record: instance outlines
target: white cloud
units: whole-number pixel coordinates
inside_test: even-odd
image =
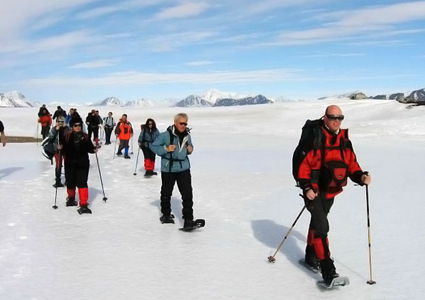
[[[92,78],[82,77],[67,77],[39,78],[29,79],[22,83],[27,86],[38,87],[43,87],[56,88],[54,87],[90,88],[110,86],[116,87],[161,84],[184,83],[188,84],[203,83],[213,84],[218,83],[228,83],[241,82],[245,83],[252,82],[276,82],[298,77],[298,70],[282,69],[266,69],[264,70],[242,71],[229,71],[193,73],[153,73],[129,72],[113,73],[105,76]]]
[[[188,46],[192,44],[207,40],[212,37],[216,36],[218,34],[214,32],[204,31],[191,31],[187,32],[183,32],[167,34],[162,35],[158,34],[153,37],[146,39],[143,43],[143,47],[148,48],[156,52],[163,52],[175,50],[177,48]]]
[[[69,49],[73,47],[95,43],[99,42],[103,39],[85,30],[80,30],[50,37],[34,41],[17,41],[11,42],[5,47],[0,47],[0,53],[12,53],[16,55],[21,54],[35,53],[46,52],[52,52],[60,50],[65,50]]]
[[[16,39],[19,34],[33,21],[37,18],[46,14],[64,9],[74,8],[81,5],[96,1],[97,0],[65,0],[57,1],[35,0],[15,0],[11,1],[2,1],[1,6],[0,31],[0,40]]]
[[[87,19],[99,17],[118,12],[134,9],[161,4],[167,0],[131,0],[129,1],[122,1],[118,2],[114,5],[103,6],[97,7],[93,9],[84,11],[78,14],[75,18],[82,19]]]
[[[200,61],[192,61],[185,64],[185,65],[190,66],[202,66],[215,64],[215,62],[206,60],[202,60]]]
[[[206,11],[209,6],[206,3],[184,2],[176,6],[164,9],[155,16],[154,19],[164,20],[165,19],[172,19],[192,17],[197,16]]]
[[[86,62],[76,64],[69,67],[69,68],[76,69],[90,69],[107,67],[116,65],[119,61],[119,60],[110,59],[108,60],[97,60]]]
[[[373,7],[369,8],[343,12],[337,12],[332,15],[338,19],[326,23],[324,26],[307,30],[287,32],[282,33],[275,44],[288,45],[306,44],[343,39],[365,33],[372,32],[384,32],[392,29],[394,25],[418,20],[425,19],[425,1],[417,1],[417,2],[393,4],[393,5]]]
[[[357,57],[364,56],[367,54],[363,53],[319,53],[315,54],[311,54],[301,55],[301,57],[319,58],[332,57]]]

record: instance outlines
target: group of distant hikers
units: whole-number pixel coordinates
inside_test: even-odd
[[[91,110],[86,119],[87,134],[83,128],[84,124],[76,109],[71,109],[69,115],[59,106],[52,119],[56,119],[56,124],[50,130],[43,143],[45,150],[50,149],[51,154],[46,156],[55,160],[55,188],[65,186],[61,181],[62,166],[64,163],[67,194],[66,206],[77,206],[76,191],[78,187],[79,205],[79,213],[92,213],[88,206],[88,195],[89,153],[96,153],[100,147],[99,128],[103,127],[105,134],[105,145],[111,144],[111,135],[113,131],[119,143],[116,155],[129,159],[129,142],[134,133],[133,127],[127,118],[127,114],[123,114],[116,124],[111,111],[103,120],[99,115],[99,111]],[[174,223],[170,202],[173,189],[176,182],[182,195],[184,228],[193,228],[196,224],[193,215],[193,199],[189,157],[193,150],[190,134],[187,126],[188,116],[182,112],[174,116],[174,124],[168,127],[166,131],[161,134],[157,128],[156,123],[152,118],[148,118],[145,123],[140,126],[141,131],[138,140],[138,144],[144,155],[145,176],[149,177],[158,174],[154,171],[156,154],[161,156],[161,178],[162,182],[161,193],[161,209],[162,215],[160,219],[162,223]],[[43,122],[42,116],[50,117],[48,110],[44,107],[40,107],[39,123]],[[45,127],[51,126],[47,121],[46,124],[42,123],[42,132],[46,131]]]
[[[333,204],[335,196],[342,192],[348,177],[354,182],[360,185],[370,185],[371,176],[360,168],[346,129],[340,129],[344,117],[341,108],[335,105],[329,105],[322,117],[313,121],[308,120],[302,130],[301,138],[293,156],[293,175],[298,185],[302,190],[305,207],[311,214],[310,224],[307,236],[304,264],[314,270],[321,271],[324,283],[330,287],[338,276],[331,256],[328,237],[329,227],[328,214]],[[103,120],[95,109],[86,117],[87,133],[83,132],[83,122],[76,109],[71,109],[69,115],[59,106],[53,117],[57,123],[49,131],[52,119],[45,105],[39,111],[39,121],[42,127],[41,134],[53,142],[54,149],[56,188],[63,186],[61,179],[62,160],[65,166],[65,177],[68,196],[66,206],[76,206],[76,188],[78,188],[80,213],[92,213],[88,206],[88,186],[89,160],[88,153],[97,153],[99,146],[99,128],[103,126],[105,133],[105,145],[111,144],[110,136],[115,126],[115,136],[120,140],[117,155],[121,155],[124,149],[124,158],[129,158],[129,141],[135,132],[125,113],[116,125],[111,112]],[[188,126],[188,116],[184,112],[174,116],[174,124],[161,133],[157,130],[155,121],[149,117],[141,127],[138,143],[144,155],[145,176],[155,175],[155,155],[161,156],[161,180],[160,203],[162,215],[160,219],[162,223],[174,223],[170,202],[172,192],[176,181],[182,197],[184,228],[196,228],[196,221],[193,216],[193,200],[190,167],[188,156],[194,151]],[[1,139],[4,147],[5,141],[3,125],[0,121]]]

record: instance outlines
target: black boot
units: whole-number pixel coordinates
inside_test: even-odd
[[[185,219],[183,228],[185,229],[189,229],[193,228],[197,225],[196,222],[193,221],[193,219]]]
[[[122,152],[120,151],[119,151],[115,154],[118,156],[122,156]]]
[[[160,217],[160,220],[162,224],[170,223],[174,224],[174,216],[173,214],[165,215],[165,214]]]
[[[319,259],[317,257],[314,250],[314,247],[310,245],[308,245],[306,246],[305,257],[305,263],[314,271],[318,272],[320,267]]]
[[[68,198],[67,196],[66,206],[77,206],[78,204],[75,200],[75,198]]]
[[[330,258],[324,258],[326,259],[320,261],[320,266],[322,274],[323,279],[326,285],[330,285],[331,283],[334,278],[339,277],[339,275],[340,274],[336,273],[336,269],[334,265],[333,260]]]
[[[78,209],[78,213],[81,214],[92,214],[92,211],[86,206],[88,205],[84,205],[82,206]]]

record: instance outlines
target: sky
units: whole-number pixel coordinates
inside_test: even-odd
[[[303,0],[225,0],[188,1],[184,0],[125,0],[121,1],[81,0],[48,1],[44,0],[3,0],[0,11],[0,92],[17,90],[33,101],[46,102],[58,101],[84,103],[102,100],[113,95],[124,101],[140,99],[181,99],[191,94],[200,94],[210,89],[254,95],[258,94],[289,99],[312,99],[360,90],[368,95],[388,94],[424,88],[425,68],[425,1],[371,1]]]

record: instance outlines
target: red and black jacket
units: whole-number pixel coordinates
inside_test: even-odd
[[[361,177],[364,173],[358,163],[351,142],[348,137],[348,129],[342,129],[336,134],[332,133],[323,126],[321,127],[322,139],[322,146],[318,149],[313,149],[309,151],[301,163],[298,173],[298,176],[301,188],[305,191],[312,188],[315,192],[319,192],[328,199],[332,198],[343,191],[342,187],[346,185],[347,177],[358,184],[363,185],[361,181]]]

